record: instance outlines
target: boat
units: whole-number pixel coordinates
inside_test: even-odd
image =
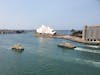
[[[73,49],[77,47],[75,46],[70,43],[61,43],[57,45],[59,46],[57,47],[68,48]]]

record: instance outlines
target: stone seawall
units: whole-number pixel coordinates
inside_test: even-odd
[[[100,45],[100,42],[93,42],[84,40],[81,38],[75,36],[67,35],[57,34],[53,35],[47,34],[40,34],[36,33],[35,36],[37,37],[50,38],[56,38],[65,39],[77,42],[85,44],[96,45]]]

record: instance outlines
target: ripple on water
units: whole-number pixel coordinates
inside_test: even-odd
[[[97,53],[99,53],[100,55],[100,51],[98,50],[93,50],[80,47],[75,48],[74,50],[86,52]]]

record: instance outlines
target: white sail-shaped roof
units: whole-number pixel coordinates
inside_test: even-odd
[[[37,34],[38,33],[47,34],[52,34],[52,35],[56,33],[56,31],[53,31],[55,30],[47,26],[43,25],[42,26],[36,29]]]

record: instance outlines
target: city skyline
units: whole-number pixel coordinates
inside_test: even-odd
[[[62,29],[66,30],[73,29],[83,29],[81,28],[85,25],[100,25],[100,7],[100,1],[98,0],[77,0],[77,2],[72,0],[0,0],[0,29],[35,29],[42,25],[42,24],[45,25],[52,27],[55,29],[62,30]]]

